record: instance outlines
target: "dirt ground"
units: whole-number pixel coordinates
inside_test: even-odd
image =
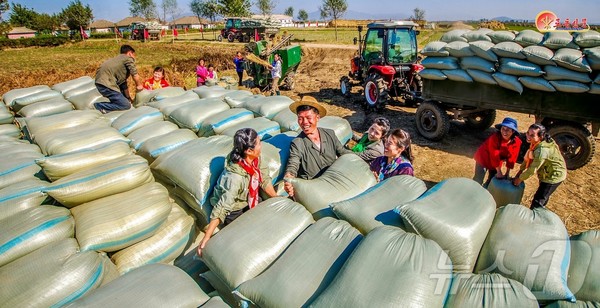
[[[312,45],[303,47],[303,58],[297,74],[294,91],[283,91],[283,95],[297,98],[303,95],[312,95],[325,104],[329,114],[343,117],[349,121],[354,131],[361,133],[365,131],[374,117],[384,116],[389,119],[393,127],[403,128],[411,134],[415,153],[415,174],[430,187],[444,179],[452,177],[472,177],[475,163],[472,158],[477,148],[495,129],[490,128],[483,132],[470,130],[461,121],[453,121],[448,136],[439,142],[430,141],[418,135],[415,125],[415,108],[401,107],[400,104],[391,105],[379,113],[365,113],[362,107],[363,100],[359,86],[354,87],[350,98],[343,97],[339,90],[339,79],[349,71],[349,60],[354,54],[356,49],[352,46],[344,47]],[[574,234],[593,229],[600,229],[600,189],[597,183],[600,181],[600,159],[597,152],[594,159],[584,167],[574,171],[569,171],[567,179],[550,198],[548,208],[558,214],[565,224],[570,234]],[[497,111],[496,124],[506,116],[516,117],[522,130],[534,122],[533,118],[523,114]],[[536,176],[527,180],[523,203],[529,205],[538,185]],[[596,147],[600,149],[600,145],[596,138]]]

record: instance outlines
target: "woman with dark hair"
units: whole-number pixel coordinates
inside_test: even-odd
[[[474,158],[476,163],[475,168],[475,172],[473,180],[486,187],[488,186],[494,176],[497,178],[508,178],[516,162],[522,142],[518,135],[517,120],[507,117],[500,123],[494,127],[498,130],[487,138],[475,153]],[[506,166],[506,171],[502,173],[502,167],[504,163]],[[484,184],[486,172],[488,176]]]
[[[384,150],[384,155],[377,158],[371,162],[370,167],[378,181],[382,181],[390,177],[398,175],[407,175],[414,176],[414,170],[412,165],[413,157],[411,143],[411,138],[408,132],[398,128],[393,130],[385,137]]]
[[[390,122],[384,117],[376,117],[367,132],[360,138],[353,136],[353,140],[357,141],[356,145],[352,149],[359,157],[369,163],[378,157],[384,155],[384,145],[383,138],[388,132],[390,128]]]
[[[546,131],[545,127],[539,124],[532,124],[529,128],[526,135],[527,142],[531,145],[525,155],[524,160],[513,182],[516,187],[536,172],[539,180],[539,186],[535,194],[530,208],[545,207],[548,201],[550,196],[567,177],[566,163],[557,144]]]
[[[269,176],[267,167],[260,158],[262,145],[257,133],[254,129],[249,128],[245,128],[237,131],[234,137],[234,143],[233,148],[227,158],[227,164],[224,171],[220,177],[218,183],[213,192],[210,202],[213,207],[211,214],[211,220],[206,230],[205,235],[198,247],[198,255],[201,256],[201,251],[212,236],[215,229],[222,223],[226,226],[245,212],[256,206],[259,202],[259,189],[262,188],[265,193],[270,197],[276,197],[277,195],[272,184],[272,180]]]

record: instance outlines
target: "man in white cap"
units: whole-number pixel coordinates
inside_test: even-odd
[[[315,97],[305,96],[302,99],[291,104],[289,108],[293,112],[297,114],[298,123],[302,131],[292,142],[290,148],[290,154],[286,170],[285,178],[292,178],[296,177],[309,180],[319,176],[341,155],[354,152],[345,148],[337,138],[334,131],[330,129],[322,128],[317,127],[318,120],[326,115],[326,109],[316,101]],[[294,196],[293,186],[287,181],[284,187],[290,198]]]

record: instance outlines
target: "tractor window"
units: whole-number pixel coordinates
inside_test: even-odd
[[[388,55],[390,63],[412,63],[416,61],[417,57],[417,53],[416,38],[414,30],[404,29],[393,29],[388,32]]]
[[[240,27],[241,29],[241,21],[240,19],[236,19],[234,25],[235,23],[235,28],[239,29]]]
[[[233,27],[233,21],[232,19],[228,19],[226,22],[226,26],[224,26],[228,29]]]
[[[377,29],[375,30],[369,30],[365,37],[365,46],[363,50],[363,57],[368,63],[371,59],[382,56],[383,48],[383,29]]]

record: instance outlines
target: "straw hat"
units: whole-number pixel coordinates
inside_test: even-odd
[[[296,114],[297,112],[297,107],[305,105],[313,107],[317,109],[320,116],[321,117],[325,117],[327,113],[327,111],[314,97],[310,96],[304,96],[300,100],[296,101],[289,106],[289,108],[292,112]]]

